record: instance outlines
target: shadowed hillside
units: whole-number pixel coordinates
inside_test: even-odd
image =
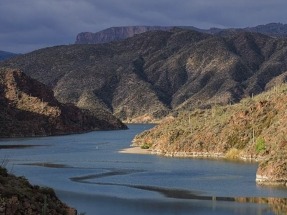
[[[128,121],[152,121],[163,117],[170,113],[185,110],[191,110],[199,107],[204,108],[209,107],[214,104],[225,104],[237,102],[243,98],[260,93],[276,84],[281,83],[286,79],[287,63],[287,40],[272,38],[258,33],[238,32],[224,36],[219,36],[202,33],[196,31],[179,29],[174,29],[170,31],[153,31],[140,34],[122,41],[95,45],[78,45],[60,46],[38,50],[6,61],[0,64],[6,66],[20,68],[27,74],[52,88],[57,99],[62,102],[69,103],[92,110],[96,108],[103,108],[123,120]]]
[[[30,215],[38,214],[63,215],[77,215],[77,210],[70,208],[58,199],[54,191],[50,188],[35,186],[31,185],[24,177],[17,177],[13,175],[7,173],[7,170],[0,166],[0,199],[1,197],[0,206],[0,214],[7,215],[21,214]]]
[[[113,129],[126,128],[121,122],[109,114],[101,115],[103,114],[93,114],[86,110],[81,110],[73,105],[64,105],[58,102],[54,97],[52,91],[43,84],[37,81],[32,79],[18,70],[6,69],[2,68],[0,71],[0,123],[0,137],[36,136],[57,135],[61,134],[76,133],[87,131],[103,129]]]

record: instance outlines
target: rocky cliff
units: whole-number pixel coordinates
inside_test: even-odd
[[[61,134],[75,133],[94,130],[105,129],[112,129],[127,128],[120,121],[109,115],[103,116],[101,114],[97,115],[86,110],[81,110],[73,105],[64,105],[58,102],[53,96],[53,92],[43,84],[29,77],[20,71],[17,70],[1,68],[0,71],[0,123],[0,137],[36,136],[56,135]]]
[[[286,137],[287,133],[287,85],[278,86],[267,92],[252,98],[243,99],[240,103],[234,105],[220,106],[213,106],[212,108],[203,110],[199,109],[192,112],[183,112],[176,118],[167,120],[156,127],[140,134],[134,139],[134,144],[151,149],[153,153],[167,156],[190,157],[206,157],[247,160],[260,161],[257,173],[257,183],[262,184],[282,185],[287,186],[287,141]]]
[[[111,43],[91,45],[78,45],[60,46],[38,50],[0,63],[0,65],[5,66],[20,68],[28,75],[48,85],[54,92],[57,99],[62,102],[69,103],[92,110],[99,107],[103,108],[123,120],[131,122],[141,121],[151,121],[160,119],[171,112],[175,113],[179,111],[210,107],[214,104],[225,104],[238,102],[243,98],[263,92],[275,84],[281,83],[286,79],[287,63],[287,40],[269,37],[258,33],[242,32],[220,36],[201,33],[192,30],[174,29],[170,31],[152,31],[139,34],[125,40]]]
[[[143,33],[149,31],[155,31],[164,30],[168,31],[173,27],[153,26],[127,26],[125,27],[112,27],[95,33],[89,32],[83,32],[78,34],[76,38],[75,44],[90,44],[107,43],[109,42],[122,40],[133,36],[137,34]]]

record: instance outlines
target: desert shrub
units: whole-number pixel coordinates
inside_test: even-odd
[[[230,148],[232,149],[229,149],[225,155],[226,160],[227,159],[231,159],[234,160],[239,158],[240,150],[239,150],[235,148]]]
[[[148,143],[144,143],[141,147],[141,149],[149,149],[151,146],[152,145]]]
[[[53,197],[56,196],[55,192],[52,188],[46,187],[41,187],[40,189],[43,194],[49,196]]]
[[[7,169],[3,167],[0,166],[0,175],[6,177],[8,174]]]
[[[264,138],[260,137],[256,140],[256,146],[255,144],[256,150],[256,152],[259,153],[265,150],[266,148],[266,144]]]

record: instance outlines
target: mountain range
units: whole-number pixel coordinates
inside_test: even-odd
[[[28,75],[47,85],[53,90],[56,97],[60,102],[72,103],[82,108],[93,110],[99,108],[105,109],[121,119],[129,122],[152,121],[159,119],[172,112],[208,107],[214,104],[224,104],[238,102],[243,98],[254,95],[285,81],[287,74],[287,38],[276,38],[257,33],[242,31],[236,31],[231,34],[215,35],[179,28],[175,28],[169,31],[149,31],[120,41],[100,44],[82,44],[59,46],[42,49],[1,62],[0,66],[19,68]]]
[[[0,116],[1,124],[0,129],[1,136],[32,136],[71,133],[100,129],[126,128],[115,116],[127,122],[148,122],[161,120],[168,115],[176,120],[165,121],[159,126],[138,136],[140,144],[162,154],[174,156],[180,154],[202,155],[257,160],[261,160],[257,174],[257,182],[264,184],[277,184],[286,185],[286,140],[285,136],[286,84],[281,88],[277,86],[287,81],[287,39],[284,35],[286,25],[281,24],[270,24],[254,28],[236,29],[211,29],[207,32],[192,28],[184,28],[154,29],[134,28],[130,31],[121,29],[128,38],[110,36],[108,44],[104,39],[98,44],[78,44],[58,46],[41,49],[0,62]],[[270,93],[260,94],[271,89]]]
[[[178,28],[198,31],[199,32],[211,34],[216,35],[222,35],[233,34],[234,32],[238,32],[242,31],[259,33],[274,37],[287,37],[287,25],[280,23],[270,23],[265,25],[259,25],[254,27],[238,28],[224,28],[226,29],[218,28],[202,29],[191,26],[133,26],[113,27],[105,29],[101,31],[95,33],[89,32],[82,32],[77,35],[76,39],[75,44],[93,44],[104,43],[121,40],[131,37],[137,34],[143,33],[149,31],[169,31],[174,28]]]

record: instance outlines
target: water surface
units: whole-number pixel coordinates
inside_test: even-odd
[[[266,198],[265,202],[271,197],[276,197],[275,201],[279,200],[283,201],[287,196],[287,190],[283,188],[275,188],[256,186],[255,177],[257,167],[256,163],[229,162],[220,160],[190,159],[169,158],[151,155],[118,153],[119,150],[129,147],[133,138],[136,134],[153,126],[154,125],[137,124],[129,125],[130,129],[121,131],[99,131],[82,134],[52,137],[32,138],[2,139],[0,143],[0,160],[7,162],[7,169],[17,175],[24,175],[31,183],[54,188],[59,198],[68,204],[76,208],[80,212],[84,212],[88,215],[104,215],[123,214],[127,215],[142,214],[156,215],[163,214],[255,214],[276,214],[268,204],[248,203],[240,203],[238,197],[254,197],[240,199],[240,201],[263,202],[262,198]],[[284,207],[284,202],[279,205]]]

